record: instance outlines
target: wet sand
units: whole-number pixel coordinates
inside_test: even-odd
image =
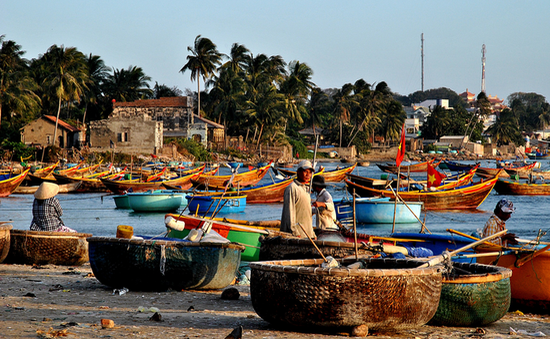
[[[122,295],[113,294],[113,289],[101,284],[93,275],[89,264],[78,267],[69,267],[49,265],[37,267],[22,265],[0,264],[0,338],[49,338],[65,336],[69,338],[225,338],[236,327],[243,326],[242,338],[340,338],[350,336],[345,333],[305,333],[274,327],[262,319],[255,313],[251,303],[248,286],[235,285],[240,294],[239,300],[221,300],[222,290],[204,292],[188,291],[146,292],[128,292]],[[540,331],[550,336],[550,318],[546,316],[509,312],[504,318],[479,330],[472,328],[455,328],[427,326],[396,332],[375,332],[368,335],[383,338],[527,338],[527,335],[510,335],[510,328],[534,333]],[[111,319],[114,323],[114,328],[102,329],[101,319]],[[148,310],[152,307],[157,308],[161,317],[160,321],[150,320],[154,313]],[[146,312],[138,312],[141,305]]]

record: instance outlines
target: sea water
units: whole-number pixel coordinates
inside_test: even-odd
[[[516,211],[506,223],[508,230],[523,238],[535,238],[540,229],[545,232],[550,229],[550,196],[511,196],[499,195],[493,190],[482,204],[476,210],[452,211],[430,211],[421,214],[420,219],[424,221],[427,228],[431,233],[446,234],[448,228],[470,234],[482,228],[500,199],[506,197],[514,203]],[[166,230],[164,223],[165,213],[136,213],[131,210],[117,210],[111,193],[74,193],[58,195],[64,213],[62,217],[65,225],[83,233],[90,233],[96,236],[116,236],[117,225],[131,225],[134,229],[134,233],[151,236],[163,234]],[[8,197],[0,199],[0,221],[10,221],[15,229],[29,229],[32,218],[33,195],[12,194]],[[222,215],[228,218],[252,220],[267,220],[280,219],[283,204],[248,204],[244,213]],[[391,231],[392,225],[358,225],[358,232],[377,235],[388,235]],[[383,172],[372,162],[370,167],[357,167],[353,174],[375,178],[380,178]],[[350,195],[345,191],[345,183],[328,183],[328,189],[336,200]],[[420,232],[420,225],[396,225],[395,232]],[[328,170],[348,166],[348,164],[326,162],[321,164]],[[275,175],[269,172],[260,183],[266,183],[276,180]],[[426,173],[415,173],[410,176],[420,180],[425,180]],[[494,161],[482,161],[481,167],[495,167]],[[543,160],[543,169],[549,166],[547,162]],[[546,235],[543,240],[550,241],[550,235]],[[223,168],[222,174],[226,174],[227,169]],[[183,212],[180,208],[177,213]]]

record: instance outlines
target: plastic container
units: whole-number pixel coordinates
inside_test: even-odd
[[[133,235],[133,228],[132,226],[124,225],[119,225],[117,228],[116,237],[118,238],[122,238],[131,239]]]

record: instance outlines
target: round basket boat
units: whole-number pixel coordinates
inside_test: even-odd
[[[14,230],[12,229],[10,233],[10,249],[6,261],[7,263],[26,264],[32,265],[34,264],[43,265],[47,264],[76,266],[81,265],[88,261],[88,244],[85,239],[93,234],[84,233],[62,232],[48,232],[36,231]]]
[[[275,325],[303,328],[351,328],[365,324],[370,329],[403,329],[426,324],[436,312],[441,292],[443,266],[416,268],[424,262],[405,259],[371,258],[360,261],[367,267],[363,269],[343,268],[322,268],[323,259],[271,261],[250,263],[251,271],[250,293],[253,306],[260,317]],[[344,259],[340,261],[343,266],[348,265],[357,261]]]
[[[319,252],[309,239],[290,238],[281,236],[263,236],[259,239],[261,244],[259,258],[260,261],[271,260],[306,259],[322,258]],[[315,240],[314,242],[325,257],[330,256],[337,258],[343,258],[355,254],[355,243],[333,241]],[[366,257],[375,254],[362,244],[358,244],[358,254]]]
[[[126,287],[131,290],[140,291],[163,291],[171,288],[175,290],[188,289],[220,289],[229,285],[235,277],[240,263],[241,253],[246,247],[235,243],[197,243],[185,241],[171,241],[159,239],[132,239],[101,237],[87,238],[89,245],[90,265],[95,276],[101,283],[114,288]]]
[[[0,225],[0,263],[2,263],[6,258],[9,252],[10,246],[10,230],[12,229],[12,225]]]
[[[463,327],[483,326],[500,319],[507,313],[511,302],[511,295],[510,278],[512,274],[512,270],[502,267],[488,265],[453,262],[453,269],[444,275],[440,302],[436,313],[430,321],[431,325]]]

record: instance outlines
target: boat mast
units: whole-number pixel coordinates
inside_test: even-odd
[[[485,58],[486,47],[484,43],[482,46],[482,77],[481,88],[481,92],[485,93],[486,92],[485,87],[485,70],[486,56]]]
[[[423,32],[421,35],[421,90],[423,93],[424,89],[424,52],[423,54],[424,48],[424,41]]]

